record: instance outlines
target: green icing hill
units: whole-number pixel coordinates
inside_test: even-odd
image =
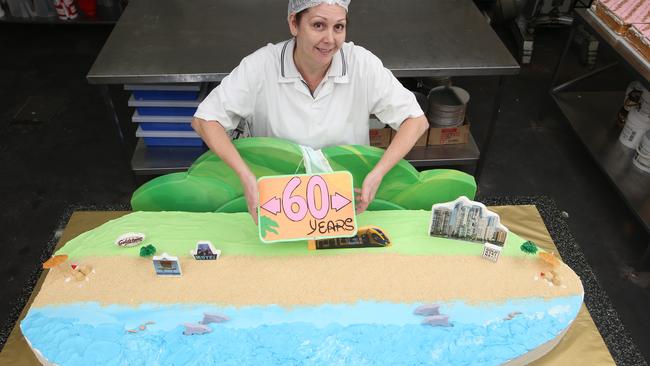
[[[199,240],[210,240],[216,249],[222,250],[222,255],[284,256],[299,255],[345,255],[363,252],[374,253],[397,253],[407,255],[481,255],[483,247],[480,243],[472,243],[427,236],[431,211],[417,210],[365,212],[357,217],[359,226],[377,226],[384,230],[394,243],[391,247],[308,251],[306,241],[266,244],[259,240],[257,228],[247,213],[199,213],[177,212],[136,212],[108,222],[97,228],[82,234],[66,243],[56,254],[68,254],[72,260],[80,260],[85,257],[98,256],[139,256],[140,246],[129,248],[118,247],[115,243],[115,239],[122,234],[129,232],[140,232],[146,235],[143,245],[155,245],[158,254],[165,253],[186,258]],[[509,232],[502,255],[526,257],[519,247],[525,240],[514,234]]]
[[[219,157],[209,151],[197,159],[187,172],[168,174],[149,181],[134,192],[131,202],[132,208],[136,211],[238,212],[247,212],[246,204],[238,177]],[[433,204],[452,201],[461,196],[473,199],[476,192],[476,184],[473,176],[455,170],[439,169],[420,172],[403,159],[385,176],[373,202],[368,209],[372,211],[380,210],[419,209],[429,210]],[[297,144],[281,139],[260,137],[235,140],[233,143],[243,159],[257,177],[305,173],[301,149]],[[360,188],[365,177],[373,168],[384,153],[383,149],[359,145],[326,147],[322,151],[334,171],[348,171],[352,174],[354,186]]]

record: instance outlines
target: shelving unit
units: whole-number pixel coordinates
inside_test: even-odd
[[[155,175],[186,171],[199,156],[207,150],[203,148],[193,147],[147,147],[140,138],[136,146],[131,162],[134,173],[140,175]],[[471,138],[467,144],[459,145],[416,147],[405,157],[411,164],[417,167],[428,166],[472,165],[478,161],[479,153],[475,139]],[[435,155],[436,159],[432,161],[431,157]]]
[[[618,142],[620,131],[616,126],[616,117],[624,99],[624,91],[569,92],[565,90],[576,82],[604,71],[614,65],[611,64],[557,86],[551,90],[553,98],[589,152],[619,192],[629,207],[637,216],[646,229],[650,233],[650,175],[633,166],[632,159],[635,153]],[[576,22],[558,65],[554,79],[556,81],[562,64],[566,58],[578,25],[583,23],[602,42],[614,50],[620,63],[629,69],[632,74],[648,88],[650,84],[650,64],[621,37],[613,32],[590,11],[586,9],[576,10]],[[646,255],[650,255],[650,246]]]

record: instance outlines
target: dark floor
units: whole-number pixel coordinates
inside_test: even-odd
[[[106,205],[127,204],[136,185],[128,165],[128,156],[118,141],[112,121],[98,88],[87,84],[85,76],[111,30],[109,26],[48,26],[0,24],[0,173],[4,178],[0,180],[0,244],[1,248],[0,305],[0,324],[10,312],[30,275],[38,268],[44,246],[53,238],[63,212],[72,205]],[[537,32],[533,65],[523,67],[520,75],[506,80],[500,116],[479,186],[480,194],[485,197],[546,195],[554,199],[558,208],[568,214],[569,227],[602,285],[610,297],[624,325],[647,360],[650,355],[650,273],[640,267],[640,259],[650,242],[650,238],[582,145],[548,94],[551,75],[568,34],[567,29],[544,29]],[[471,91],[475,134],[481,135],[490,112],[489,103],[496,84],[492,78],[454,80]],[[630,79],[627,75],[615,73],[613,85]],[[501,31],[505,43],[512,47],[512,39],[508,32]]]

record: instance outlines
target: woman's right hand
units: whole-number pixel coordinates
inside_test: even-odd
[[[247,204],[248,211],[252,218],[255,224],[258,225],[258,217],[257,208],[259,203],[259,199],[257,182],[257,178],[252,172],[248,171],[245,175],[240,177],[241,182]]]

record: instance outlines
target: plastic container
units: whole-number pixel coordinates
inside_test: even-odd
[[[123,86],[125,90],[130,90],[136,100],[182,100],[189,101],[198,99],[201,88],[199,84],[127,84]]]
[[[465,117],[466,107],[469,101],[470,97],[468,92],[461,88],[453,86],[441,86],[431,89],[428,98],[428,110],[426,114],[428,121],[432,127],[454,127],[463,124]]]
[[[187,146],[197,147],[203,145],[202,139],[193,131],[144,131],[140,126],[136,132],[136,137],[143,138],[144,142],[146,146],[166,146],[170,147]]]
[[[193,129],[191,126],[192,116],[142,116],[136,110],[132,117],[132,123],[139,123],[139,126],[145,131],[192,131]]]
[[[649,157],[650,157],[650,130],[643,135],[643,136],[637,148],[637,152],[642,155]]]
[[[636,149],[646,131],[650,130],[650,115],[646,115],[639,111],[633,109],[628,114],[625,125],[619,137],[619,141],[625,146],[632,149]]]
[[[638,87],[642,90],[641,99],[639,105],[639,109],[642,113],[646,115],[650,115],[650,91],[644,87],[640,82]]]
[[[138,100],[132,95],[128,102],[128,107],[135,107],[139,114],[145,116],[193,116],[200,103],[200,97],[194,100]]]
[[[629,112],[630,110],[635,109],[639,109],[642,99],[643,92],[648,93],[640,82],[635,80],[630,83],[627,87],[623,106],[625,110]]]
[[[79,8],[84,15],[89,19],[96,19],[97,17],[97,1],[95,0],[76,0]]]
[[[643,135],[639,144],[637,148],[637,152],[634,158],[633,163],[636,167],[645,172],[650,174],[650,130]]]
[[[73,0],[53,0],[54,4],[54,9],[55,7],[59,20],[70,20],[78,18],[78,13],[75,4]]]

